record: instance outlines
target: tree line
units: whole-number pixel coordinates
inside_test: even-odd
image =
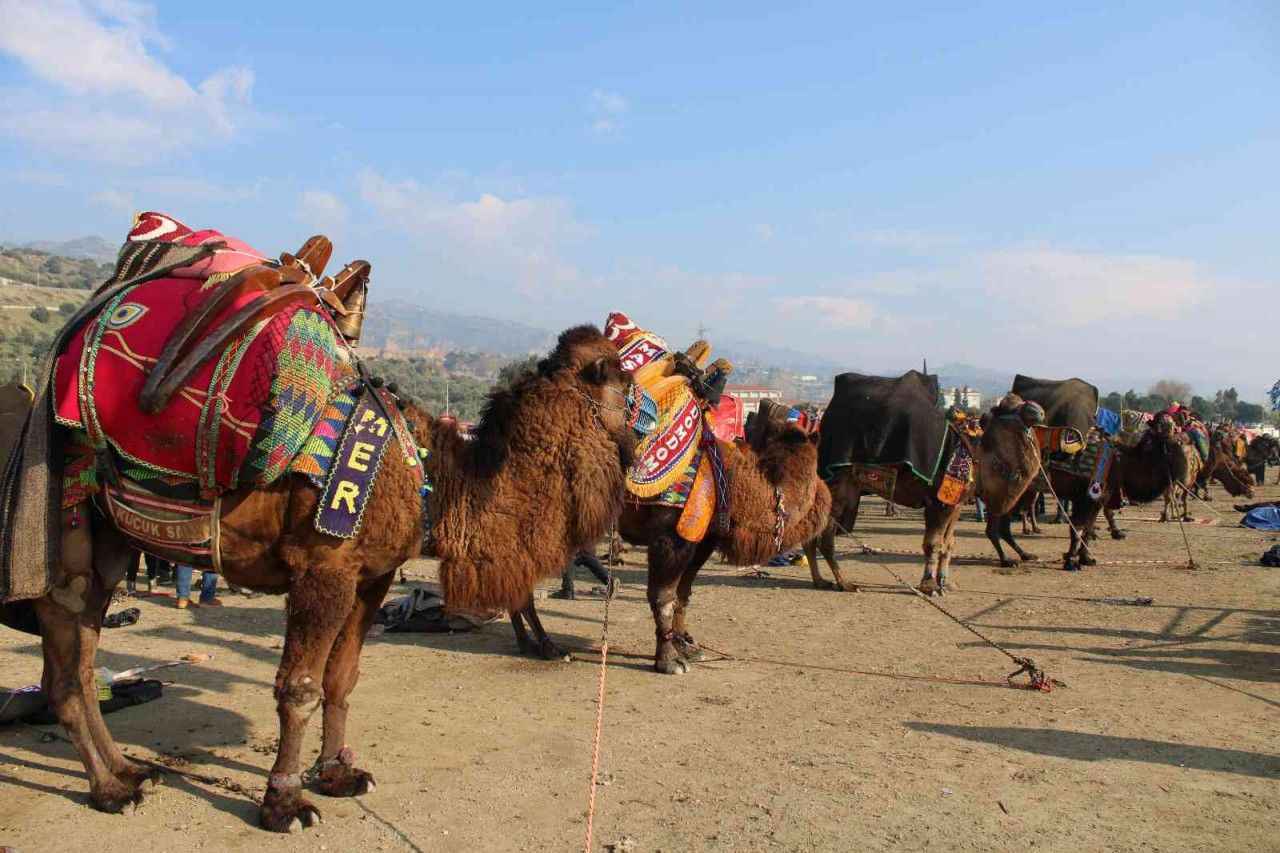
[[[1237,389],[1233,387],[1217,390],[1211,399],[1194,394],[1189,383],[1173,380],[1161,380],[1150,387],[1144,395],[1131,389],[1123,393],[1112,391],[1101,400],[1101,406],[1115,411],[1130,410],[1156,412],[1166,409],[1175,401],[1190,408],[1208,422],[1227,421],[1249,425],[1269,422],[1273,419],[1263,406],[1240,400]]]

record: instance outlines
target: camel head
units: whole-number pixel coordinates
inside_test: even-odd
[[[816,479],[817,457],[817,448],[808,435],[795,423],[787,420],[789,409],[766,400],[761,403],[759,409],[745,430],[745,443],[757,456],[762,469],[769,481],[777,485],[801,472],[806,476],[811,475]]]
[[[596,327],[584,324],[562,332],[554,349],[532,370],[516,379],[509,387],[498,387],[491,392],[476,427],[470,453],[473,474],[491,476],[505,464],[513,436],[535,424],[544,436],[551,426],[572,431],[602,430],[616,447],[623,468],[630,466],[640,438],[653,429],[655,406],[622,368],[617,349]]]

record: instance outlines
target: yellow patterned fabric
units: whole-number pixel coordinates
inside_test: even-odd
[[[677,535],[689,542],[700,542],[705,536],[716,509],[716,494],[714,478],[710,458],[704,454],[698,467],[698,471],[677,524]]]
[[[635,462],[628,473],[627,484],[629,492],[639,498],[655,497],[666,491],[686,472],[700,446],[703,426],[702,409],[686,382],[669,384],[660,398],[655,398],[659,411],[659,427],[643,440],[637,449]]]

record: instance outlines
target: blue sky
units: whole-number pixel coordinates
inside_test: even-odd
[[[895,372],[928,359],[1099,381],[1186,378],[1205,391],[1230,383],[1257,401],[1280,373],[1276,320],[1280,297],[1280,10],[1273,4],[1097,4],[1043,12],[1028,4],[911,5],[702,3],[641,5],[344,3],[148,4],[125,0],[0,0],[0,193],[0,240],[123,235],[133,210],[162,209],[195,226],[216,226],[274,254],[321,230],[335,237],[338,257],[371,259],[377,288],[446,310],[486,313],[559,328],[621,310],[681,342],[703,321],[715,336],[762,340],[824,355],[852,368]]]

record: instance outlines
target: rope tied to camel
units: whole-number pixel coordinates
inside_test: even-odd
[[[606,676],[607,668],[609,615],[612,596],[611,592],[605,596],[600,649],[601,659],[598,679],[597,708],[593,741],[584,848],[585,853],[592,853],[593,828],[598,782],[600,751],[602,736]]]
[[[894,578],[899,585],[930,605],[954,622],[1014,662],[1019,668],[1006,677],[1006,682],[1012,687],[1050,693],[1054,687],[1066,687],[1065,683],[1051,677],[1029,657],[1014,654],[950,612],[914,586],[907,583],[902,577],[886,564],[880,563],[881,567]],[[832,522],[840,531],[857,539],[857,536],[833,519]],[[1028,683],[1024,685],[1015,684],[1013,680],[1024,673],[1028,674]]]

